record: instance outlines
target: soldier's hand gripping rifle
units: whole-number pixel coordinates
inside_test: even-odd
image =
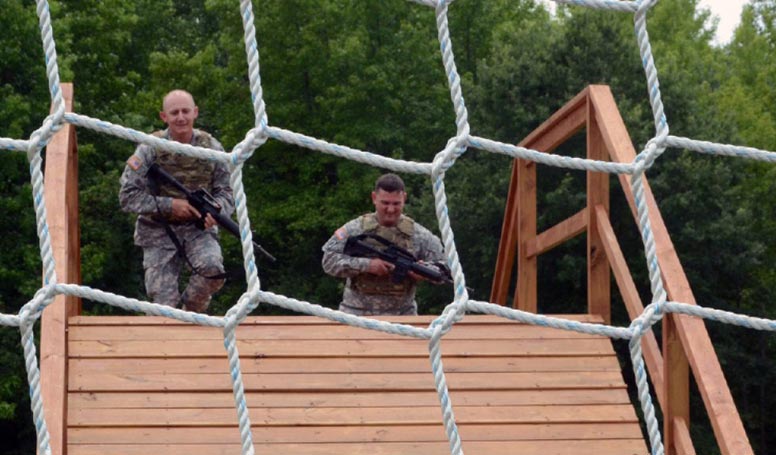
[[[395,266],[391,276],[392,282],[399,283],[406,277],[408,273],[412,272],[434,283],[453,283],[449,270],[444,264],[435,263],[433,267],[420,262],[413,254],[381,236],[374,234],[363,234],[352,236],[347,239],[343,254],[356,257],[379,258]]]
[[[189,204],[195,208],[200,214],[201,218],[195,222],[198,228],[204,229],[204,222],[207,215],[210,214],[216,222],[228,232],[239,239],[241,238],[239,225],[227,216],[221,213],[221,208],[213,196],[206,189],[198,189],[194,191],[190,191],[176,179],[168,173],[155,162],[150,167],[146,175],[150,178],[161,184],[166,184],[175,188],[184,194]],[[259,244],[255,241],[256,237],[254,233],[253,238],[254,249],[273,262],[277,259],[268,252]]]

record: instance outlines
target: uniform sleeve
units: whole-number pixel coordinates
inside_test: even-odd
[[[366,271],[370,261],[369,258],[352,257],[343,253],[347,238],[352,235],[358,235],[361,231],[358,219],[349,222],[337,230],[331,238],[326,242],[322,248],[324,253],[322,261],[322,266],[325,272],[330,275],[343,278],[355,276]]]
[[[230,183],[230,175],[226,167],[223,163],[218,163],[215,168],[213,176],[213,189],[212,194],[222,209],[222,213],[230,218],[235,209],[233,193]]]
[[[172,199],[168,197],[153,196],[148,189],[146,174],[151,164],[151,149],[145,145],[140,145],[129,159],[120,179],[119,203],[123,211],[144,215],[148,215],[160,212],[164,215],[170,215],[172,208]]]
[[[416,233],[414,241],[416,242],[416,255],[418,259],[430,265],[438,270],[441,274],[449,275],[449,271],[444,253],[444,249],[440,239],[424,227],[416,224]],[[441,282],[431,282],[435,284],[441,284]]]
[[[440,239],[423,226],[417,225],[416,226],[417,233],[416,240],[418,244],[416,249],[418,258],[419,259],[426,262],[439,262],[446,263],[443,246]]]

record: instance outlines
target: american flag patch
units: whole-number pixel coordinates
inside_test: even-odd
[[[337,239],[341,241],[346,239],[348,236],[347,230],[343,227],[339,229],[338,229],[334,234]]]
[[[141,167],[142,163],[140,159],[140,158],[135,155],[132,155],[127,161],[127,163],[131,169],[132,168],[135,172],[136,171]]]

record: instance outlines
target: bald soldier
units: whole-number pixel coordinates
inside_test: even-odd
[[[417,315],[417,305],[415,298],[417,282],[425,279],[411,272],[399,283],[394,283],[391,278],[394,265],[379,258],[355,257],[343,254],[348,237],[364,234],[377,234],[409,251],[419,260],[425,262],[444,262],[443,248],[440,240],[427,229],[403,214],[406,195],[404,183],[397,174],[385,174],[377,180],[371,196],[376,211],[350,221],[337,230],[322,248],[323,252],[322,267],[327,274],[346,279],[346,284],[339,310],[344,312],[357,315]]]
[[[157,303],[194,312],[206,312],[212,296],[224,285],[223,257],[217,238],[218,229],[214,219],[208,214],[202,230],[194,224],[201,216],[178,190],[148,180],[146,175],[151,165],[156,163],[190,190],[204,188],[212,194],[224,215],[230,216],[234,210],[233,194],[229,182],[229,172],[223,163],[156,149],[141,143],[127,162],[120,181],[121,185],[119,200],[122,210],[138,214],[134,237],[135,244],[142,247],[146,291],[150,299]],[[221,144],[207,132],[193,128],[198,115],[198,109],[191,94],[182,90],[173,90],[164,97],[160,117],[167,126],[165,130],[153,132],[155,136],[195,146],[223,151]],[[193,271],[184,292],[179,291],[179,277],[184,264]]]

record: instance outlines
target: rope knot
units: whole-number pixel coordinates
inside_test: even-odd
[[[232,165],[236,166],[243,163],[252,156],[256,149],[257,149],[265,143],[269,137],[268,127],[265,116],[260,123],[260,125],[248,131],[244,139],[236,145],[231,153],[231,161]]]
[[[645,13],[656,4],[658,0],[638,0],[636,1],[637,5],[637,14],[640,13]]]

